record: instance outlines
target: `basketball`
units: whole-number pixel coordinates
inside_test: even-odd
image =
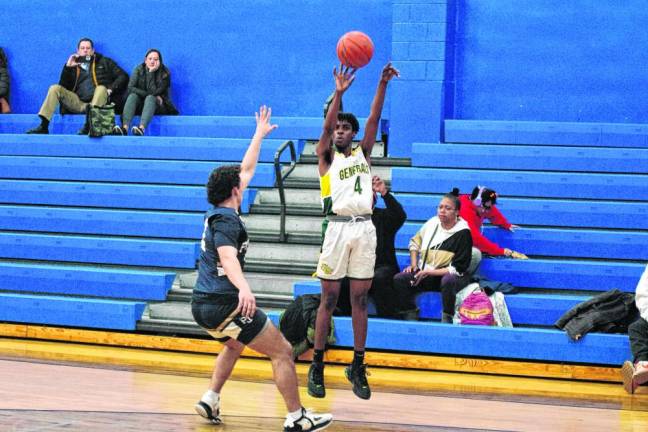
[[[337,55],[342,64],[354,68],[360,68],[369,63],[373,55],[374,49],[374,45],[370,37],[364,33],[359,31],[352,31],[343,35],[339,40],[337,44]]]

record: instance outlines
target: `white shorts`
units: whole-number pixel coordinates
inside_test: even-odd
[[[322,249],[317,268],[317,277],[326,280],[337,280],[347,277],[355,279],[369,279],[373,278],[376,255],[376,230],[370,218],[362,221],[329,221],[325,234]]]

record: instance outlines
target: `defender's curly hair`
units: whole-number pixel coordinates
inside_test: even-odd
[[[225,165],[213,170],[206,185],[207,191],[207,198],[209,203],[216,206],[231,197],[232,188],[240,186],[240,165]]]

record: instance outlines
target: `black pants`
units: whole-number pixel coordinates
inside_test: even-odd
[[[380,266],[375,268],[371,287],[369,291],[369,296],[373,300],[376,307],[377,316],[382,317],[391,317],[392,312],[395,308],[394,302],[396,297],[393,290],[393,278],[397,271],[393,266]],[[336,313],[340,315],[351,315],[350,290],[350,283],[348,278],[344,278],[341,283],[341,287],[337,305]]]
[[[470,276],[466,274],[462,276],[447,274],[441,277],[439,276],[434,277],[429,276],[424,279],[416,286],[412,286],[412,282],[414,278],[414,273],[409,273],[401,272],[394,276],[394,294],[398,300],[398,310],[394,311],[396,313],[410,311],[416,308],[415,298],[418,293],[429,291],[440,291],[442,296],[443,312],[450,315],[454,315],[455,307],[456,294],[470,282]]]
[[[640,318],[628,327],[628,333],[632,352],[634,358],[634,362],[643,361],[648,361],[648,323],[644,318]]]

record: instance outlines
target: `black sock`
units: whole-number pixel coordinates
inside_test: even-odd
[[[354,355],[352,365],[353,368],[356,368],[362,365],[364,362],[365,351],[355,351],[354,349]]]
[[[45,127],[43,128],[48,128],[49,124],[50,123],[48,119],[42,116],[39,116],[41,120],[41,126]]]
[[[313,359],[313,363],[323,363],[324,350],[320,350],[316,349],[314,351]]]

